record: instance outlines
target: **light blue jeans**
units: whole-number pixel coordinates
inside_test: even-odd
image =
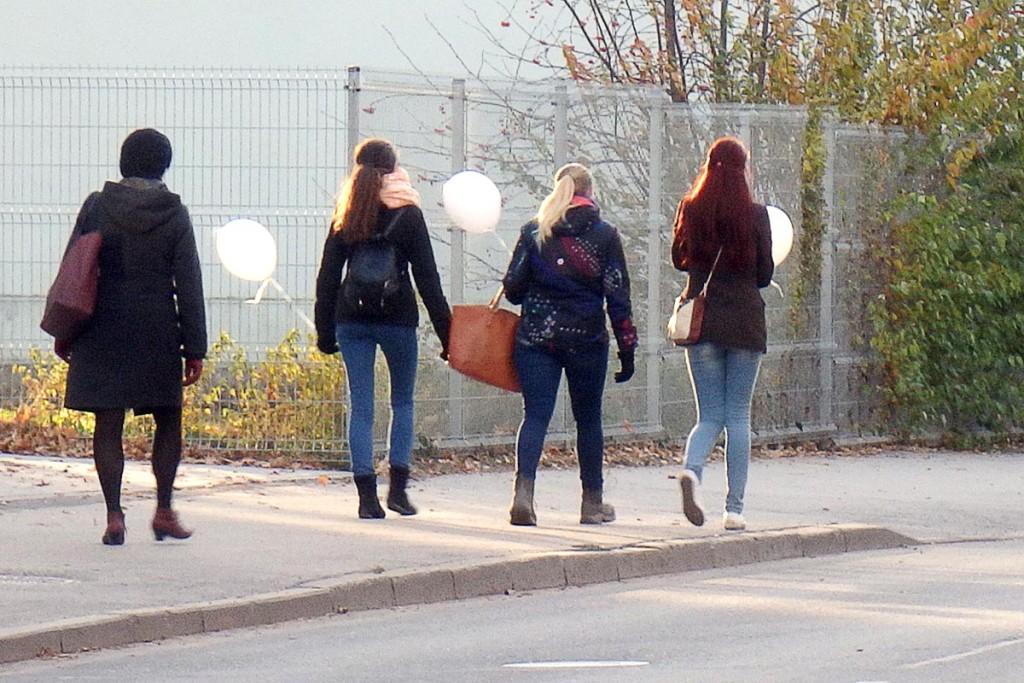
[[[725,507],[726,512],[742,513],[744,494],[747,481],[751,442],[750,428],[752,395],[762,357],[761,352],[728,348],[712,343],[699,343],[686,349],[687,363],[697,407],[697,422],[689,434],[686,445],[685,468],[692,471],[701,481],[704,465],[723,429],[726,433],[726,454],[727,492]]]
[[[418,343],[415,327],[367,323],[339,323],[336,328],[336,335],[347,374],[351,410],[348,433],[353,475],[373,474],[373,429],[375,398],[375,363],[377,346],[381,348],[389,370],[391,417],[389,428],[390,465],[408,468],[411,460],[414,423],[414,394],[418,355]]]

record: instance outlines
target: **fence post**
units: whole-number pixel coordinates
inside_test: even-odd
[[[554,169],[559,168],[567,163],[568,137],[568,102],[567,87],[565,83],[558,83],[555,88],[554,115]]]
[[[568,99],[567,86],[564,82],[560,82],[555,85],[554,103],[554,117],[553,164],[547,175],[549,179],[553,177],[555,171],[568,163]],[[562,381],[556,399],[556,403],[552,418],[549,424],[549,433],[560,433],[567,434],[568,430],[567,425],[570,419],[567,413],[568,399],[568,391],[566,383]]]
[[[646,377],[647,395],[646,420],[649,428],[656,426],[660,431],[662,425],[661,414],[661,352],[664,342],[662,329],[661,290],[661,266],[664,256],[662,245],[662,213],[661,209],[663,166],[664,99],[662,93],[658,92],[648,98],[650,106],[649,143],[650,156],[647,219],[648,235],[647,270],[646,355]]]
[[[347,163],[346,167],[349,174],[353,169],[353,153],[359,142],[360,128],[359,124],[360,110],[361,70],[359,66],[349,66],[347,70],[348,79],[346,87],[347,97]]]
[[[467,158],[466,149],[466,83],[464,79],[452,79],[452,125],[451,171],[455,173],[465,168]],[[449,298],[452,304],[464,303],[464,233],[460,228],[451,229],[449,269],[450,273],[450,283]],[[449,438],[464,438],[464,421],[463,378],[458,372],[449,372]]]
[[[361,67],[354,65],[347,67],[347,82],[345,86],[347,107],[346,125],[347,139],[347,146],[346,165],[347,173],[351,173],[354,167],[354,151],[359,143],[360,129],[360,115]],[[347,446],[347,437],[351,412],[351,402],[347,391],[343,391],[341,400],[343,408],[339,437]],[[349,466],[351,466],[351,453],[350,455]]]
[[[825,165],[822,182],[826,214],[826,224],[821,244],[819,344],[820,353],[819,384],[819,420],[822,428],[834,431],[836,423],[833,408],[835,337],[834,323],[835,319],[834,254],[835,250],[837,211],[835,176],[836,150],[836,123],[827,117],[822,123],[825,148]]]

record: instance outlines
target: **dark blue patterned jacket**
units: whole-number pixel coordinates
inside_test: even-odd
[[[521,320],[517,333],[517,342],[530,347],[567,348],[591,345],[608,345],[609,339],[605,318],[607,312],[620,352],[636,349],[638,336],[631,320],[630,282],[620,238],[615,228],[601,219],[597,206],[570,207],[564,221],[553,228],[552,235],[541,248],[537,241],[538,226],[534,220],[523,227],[503,282],[507,299],[512,303],[522,305]]]

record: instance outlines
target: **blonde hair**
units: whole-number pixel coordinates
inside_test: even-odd
[[[579,195],[590,197],[593,190],[593,178],[591,172],[584,165],[577,163],[570,163],[561,167],[554,176],[555,185],[552,191],[542,202],[535,217],[538,225],[538,243],[542,244],[551,236],[553,227],[561,222],[570,206],[574,196]]]

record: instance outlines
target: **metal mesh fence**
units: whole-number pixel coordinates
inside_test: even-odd
[[[0,73],[0,364],[0,409],[12,410],[27,400],[24,382],[9,369],[49,342],[37,327],[42,302],[82,199],[109,178],[117,178],[117,146],[130,129],[151,125],[169,134],[176,156],[165,180],[190,208],[202,261],[211,338],[218,339],[204,383],[189,395],[188,440],[192,445],[256,452],[316,453],[327,462],[344,463],[347,414],[343,373],[338,362],[311,351],[301,313],[311,317],[315,278],[333,196],[357,141],[374,136],[393,140],[421,198],[450,302],[484,303],[494,294],[519,229],[548,190],[553,170],[566,161],[579,160],[594,169],[602,212],[621,232],[632,279],[634,318],[642,338],[635,379],[606,389],[605,427],[609,434],[686,434],[695,415],[683,351],[665,346],[662,326],[684,281],[667,260],[672,214],[713,139],[735,134],[751,146],[757,198],[788,211],[799,240],[801,169],[806,116],[801,108],[672,104],[653,89],[452,80],[439,82],[421,75],[359,71],[250,73],[241,71],[115,72],[84,69],[25,69]],[[754,435],[767,440],[801,433],[846,436],[873,432],[872,363],[863,342],[864,308],[872,295],[869,258],[861,234],[894,179],[901,139],[883,133],[829,125],[826,191],[829,214],[821,279],[798,305],[773,289],[765,290],[770,344],[755,394]],[[512,442],[521,414],[520,397],[465,380],[437,360],[438,345],[428,324],[421,324],[416,431],[421,446]],[[213,230],[237,216],[257,220],[269,229],[279,244],[275,280],[292,301],[269,288],[259,304],[249,303],[259,284],[233,278],[217,261]],[[452,173],[465,167],[485,171],[503,191],[503,216],[495,234],[473,235],[454,229],[441,208],[441,185]],[[378,363],[378,440],[386,439],[387,381]],[[571,438],[572,420],[563,396],[551,425],[552,437]],[[793,291],[796,254],[775,275],[784,292]]]

